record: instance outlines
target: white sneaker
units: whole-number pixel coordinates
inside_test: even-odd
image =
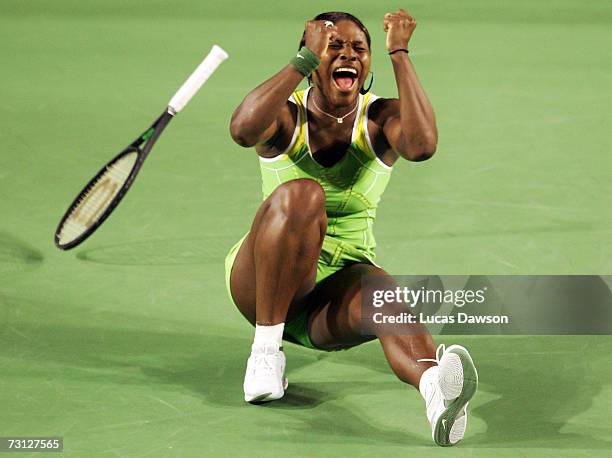
[[[453,446],[464,437],[467,424],[467,405],[474,395],[478,384],[478,375],[471,357],[466,349],[459,345],[452,345],[446,349],[444,345],[439,345],[436,354],[436,360],[425,359],[425,361],[432,361],[437,362],[438,366],[433,368],[437,373],[430,378],[427,386],[422,388],[426,401],[427,416],[432,428],[432,437],[436,444],[442,446]]]
[[[247,362],[247,367],[243,386],[245,395],[244,400],[251,403],[258,403],[270,401],[282,398],[288,385],[288,381],[284,376],[286,361],[282,348],[275,345],[257,345],[253,344],[251,354]]]

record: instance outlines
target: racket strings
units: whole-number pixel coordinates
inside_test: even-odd
[[[75,240],[95,224],[111,204],[129,178],[138,158],[138,152],[130,152],[106,167],[106,169],[83,193],[65,221],[59,233],[59,244],[66,244]]]

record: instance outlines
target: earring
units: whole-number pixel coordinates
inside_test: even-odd
[[[365,85],[364,83],[364,87],[361,88],[359,92],[363,95],[367,94],[370,90],[373,84],[374,80],[374,76],[373,72],[370,71],[369,73],[371,76],[371,80],[366,90]]]

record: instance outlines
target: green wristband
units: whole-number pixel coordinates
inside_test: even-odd
[[[307,77],[317,68],[320,63],[320,59],[308,48],[304,45],[295,56],[291,59],[290,64],[292,65],[301,73],[306,77]]]

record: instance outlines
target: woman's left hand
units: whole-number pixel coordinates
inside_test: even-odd
[[[408,43],[417,24],[415,19],[402,9],[400,9],[397,13],[385,13],[383,25],[384,30],[387,34],[386,42],[387,50],[392,51],[398,49],[407,49]]]

